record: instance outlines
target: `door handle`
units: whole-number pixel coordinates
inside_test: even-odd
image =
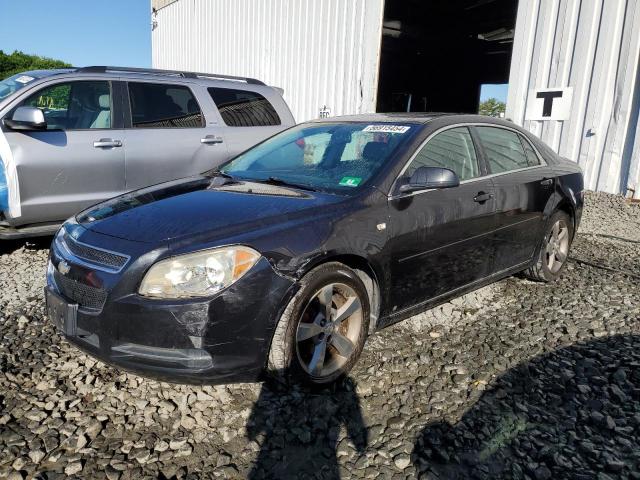
[[[553,179],[551,178],[545,178],[539,183],[543,186],[551,186],[553,183]]]
[[[103,138],[93,142],[93,146],[96,148],[106,148],[121,147],[123,143],[119,140],[115,140],[107,138]]]
[[[217,136],[213,135],[206,135],[205,137],[200,140],[202,144],[218,144],[223,143],[223,141],[222,137]]]
[[[493,198],[494,195],[490,193],[486,193],[481,191],[474,197],[474,201],[478,203],[483,203]]]

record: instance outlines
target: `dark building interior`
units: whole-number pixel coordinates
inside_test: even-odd
[[[508,83],[511,57],[517,10],[517,0],[386,0],[384,15],[377,103],[377,111],[438,111],[468,113],[477,113],[481,85]]]

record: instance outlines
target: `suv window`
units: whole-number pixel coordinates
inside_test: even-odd
[[[456,127],[444,131],[436,135],[424,146],[413,160],[405,172],[405,176],[410,177],[417,168],[425,166],[443,167],[454,171],[458,176],[461,181],[470,179],[479,176],[479,171],[477,159],[473,141],[468,128],[464,127]]]
[[[492,127],[476,127],[481,142],[485,153],[490,171],[490,173],[500,173],[523,168],[530,167],[518,134],[510,130]]]
[[[57,84],[43,88],[26,99],[18,106],[29,106],[39,108],[43,110],[48,130],[106,129],[111,128],[112,112],[111,89],[108,81],[76,81]]]
[[[210,87],[208,91],[219,111],[223,120],[227,126],[239,127],[260,126],[269,126],[280,125],[281,121],[276,111],[266,98],[256,92],[244,90]]]
[[[524,136],[520,135],[520,139],[524,149],[527,160],[529,166],[536,166],[540,165],[540,159],[528,140]]]
[[[204,119],[200,108],[191,90],[187,86],[175,85],[132,82],[128,84],[129,95],[131,110],[132,124],[133,128],[191,128],[204,126]]]

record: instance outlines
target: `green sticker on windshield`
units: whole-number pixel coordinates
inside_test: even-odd
[[[361,183],[362,179],[359,177],[344,177],[340,180],[339,185],[342,186],[356,187]]]

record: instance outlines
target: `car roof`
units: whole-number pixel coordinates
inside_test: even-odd
[[[400,112],[396,113],[371,113],[330,117],[312,120],[308,123],[372,122],[385,123],[403,123],[426,124],[437,119],[446,121],[451,124],[460,123],[483,123],[513,127],[512,128],[516,127],[512,122],[499,118],[482,115],[458,113],[434,112]]]
[[[432,119],[453,114],[440,113],[436,112],[430,113],[409,113],[400,112],[396,113],[371,113],[337,116],[311,120],[310,123],[323,123],[327,122],[331,123],[340,122],[369,122],[392,123],[396,122],[403,123],[426,123]]]
[[[108,66],[88,66],[86,67],[74,67],[62,69],[38,70],[36,71],[22,72],[22,74],[32,76],[35,78],[41,78],[49,76],[65,74],[80,75],[93,75],[97,74],[116,77],[125,77],[145,79],[154,78],[158,79],[187,80],[196,80],[200,82],[207,82],[230,81],[236,84],[240,83],[248,85],[268,86],[260,80],[248,77],[234,76],[224,74],[206,73],[178,70],[171,70],[147,68]]]

